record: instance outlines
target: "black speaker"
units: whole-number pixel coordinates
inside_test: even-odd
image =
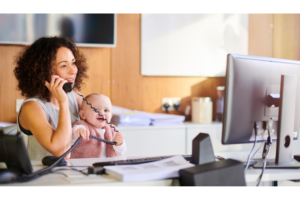
[[[209,135],[204,133],[200,133],[193,139],[192,144],[192,156],[191,163],[198,165],[204,164],[206,163],[215,162],[215,158],[213,149]]]
[[[246,186],[244,174],[244,167],[243,163],[236,160],[231,159],[221,160],[222,161],[213,162],[184,169],[181,169],[179,172],[180,177],[179,178],[181,186]]]

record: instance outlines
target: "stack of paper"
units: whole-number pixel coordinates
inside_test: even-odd
[[[149,126],[151,122],[150,118],[147,116],[143,114],[136,114],[132,113],[134,114],[129,114],[113,115],[111,122],[116,125],[120,127],[121,126]]]
[[[137,181],[143,181],[158,180],[170,178],[175,178],[179,177],[179,170],[186,168],[193,167],[194,165],[185,160],[181,155],[172,157],[157,161],[143,164],[129,165],[109,166],[105,166],[106,173],[124,182]]]
[[[120,127],[123,126],[149,126],[149,125],[151,121],[149,117],[143,114],[137,114],[132,110],[121,107],[116,106],[112,106],[112,111],[113,117],[112,115],[111,123]]]
[[[125,113],[134,113],[134,111],[129,109],[117,106],[112,106],[112,114],[115,115],[119,115]]]
[[[150,113],[139,111],[135,111],[135,113],[142,114],[144,114],[148,116],[151,120],[151,125],[156,126],[176,125],[179,125],[183,123],[185,119],[185,116],[177,115],[168,114],[154,113]]]
[[[131,110],[124,108],[116,106],[113,106],[112,111],[113,116],[111,122],[116,125],[119,126],[147,126],[151,125],[156,126],[179,125],[183,123],[185,119],[185,116],[167,114],[155,113],[151,113],[134,110]]]

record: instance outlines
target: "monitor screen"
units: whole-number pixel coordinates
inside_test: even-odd
[[[97,47],[116,47],[116,14],[0,14],[0,43],[5,44],[31,44],[40,37],[51,36],[70,37],[78,46]]]
[[[298,137],[299,130],[300,112],[300,62],[296,61],[281,59],[230,54],[227,57],[226,82],[224,100],[224,112],[222,136],[222,144],[231,144],[250,143],[255,141],[254,121],[259,122],[259,127],[257,141],[264,142],[267,140],[268,134],[266,126],[267,122],[271,118],[275,121],[273,126],[274,130],[272,134],[272,139],[277,139],[277,129],[278,123],[279,107],[271,107],[267,106],[267,98],[269,94],[280,94],[281,75],[297,75],[298,79],[297,86],[296,103],[294,127],[294,139]]]

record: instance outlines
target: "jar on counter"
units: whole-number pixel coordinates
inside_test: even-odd
[[[210,97],[193,97],[192,100],[192,122],[199,123],[212,123],[212,114],[213,110],[212,101]]]

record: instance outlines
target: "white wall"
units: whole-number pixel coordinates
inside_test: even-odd
[[[248,55],[248,14],[141,14],[141,71],[142,75],[153,76],[225,76],[226,59],[227,53],[243,54]]]

